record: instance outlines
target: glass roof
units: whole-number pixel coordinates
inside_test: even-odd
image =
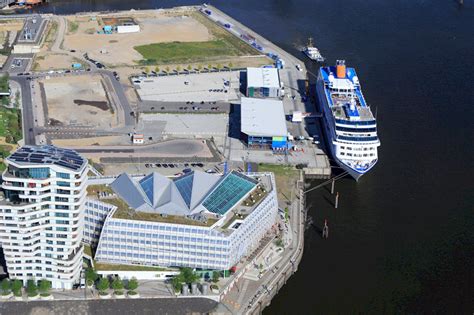
[[[154,197],[153,190],[153,173],[144,178],[139,182],[140,184],[140,185],[147,196],[150,202],[153,203],[153,195]]]
[[[174,182],[179,191],[186,203],[188,207],[190,207],[192,191],[194,175],[195,174],[191,173],[189,174],[181,177],[175,180]]]
[[[68,168],[76,171],[82,168],[86,164],[86,160],[79,155],[75,150],[60,148],[51,145],[35,146],[27,145],[20,148],[8,158],[9,160],[20,163],[47,164],[54,164]]]
[[[230,209],[243,197],[255,187],[257,183],[249,178],[243,176],[236,172],[232,172],[227,175],[219,184],[217,188],[207,197],[203,203],[204,207],[211,212],[223,215]]]

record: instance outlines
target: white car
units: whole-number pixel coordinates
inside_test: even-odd
[[[300,64],[296,64],[296,67],[298,71],[303,71],[302,66],[301,68]]]

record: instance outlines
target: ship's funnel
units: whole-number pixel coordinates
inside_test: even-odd
[[[346,71],[345,60],[337,60],[336,65],[336,72],[337,78],[338,78],[342,79],[346,77]]]

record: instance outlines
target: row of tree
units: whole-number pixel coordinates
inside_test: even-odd
[[[183,284],[189,285],[192,283],[197,282],[200,278],[200,276],[191,269],[192,268],[181,268],[179,274],[175,276],[171,279],[171,283],[176,292],[180,292],[182,289]],[[219,281],[220,275],[218,271],[214,271],[212,274],[212,282],[216,283]]]
[[[193,65],[188,65],[185,69],[189,72],[193,70],[197,70],[199,72],[203,71],[204,66],[200,64],[193,69]],[[210,70],[214,69],[214,68],[220,71],[225,67],[221,64],[218,64],[214,66],[212,64],[208,64],[207,69]],[[165,72],[169,74],[171,70],[170,66],[166,66],[163,70]],[[181,72],[183,69],[179,64],[174,70],[177,72]],[[154,68],[154,72],[159,74],[162,70],[158,66]],[[144,70],[145,73],[149,74],[151,71],[149,67],[146,67]],[[234,65],[230,62],[227,66],[228,69],[232,69]]]
[[[120,277],[115,277],[110,284],[108,277],[101,277],[99,281],[97,282],[96,287],[100,295],[106,295],[107,291],[110,287],[114,290],[114,294],[119,295],[123,295],[123,291],[125,287],[124,282]],[[134,278],[128,280],[126,288],[128,291],[127,293],[130,295],[135,295],[137,294],[135,290],[138,288],[138,281]]]
[[[33,297],[38,295],[38,291],[42,296],[50,296],[49,290],[51,289],[51,281],[43,279],[37,282],[31,279],[27,281],[26,292],[29,297]],[[15,296],[22,296],[23,283],[21,280],[15,279],[12,281],[6,278],[2,280],[0,286],[2,291],[2,295],[9,295],[12,291]]]

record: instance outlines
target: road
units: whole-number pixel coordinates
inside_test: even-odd
[[[168,314],[206,314],[210,313],[215,309],[217,302],[204,298],[163,298],[159,299],[122,299],[100,300],[46,301],[32,301],[26,302],[22,301],[16,302],[4,302],[0,303],[0,314],[25,314],[48,315],[100,315],[135,314],[139,315]]]
[[[35,127],[33,113],[33,106],[32,102],[30,81],[26,80],[26,77],[21,77],[11,76],[10,79],[16,82],[20,85],[21,89],[22,101],[22,124],[25,144],[35,144]]]

